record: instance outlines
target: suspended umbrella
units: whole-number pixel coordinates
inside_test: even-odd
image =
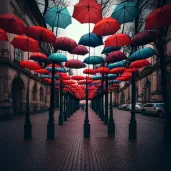
[[[114,19],[110,17],[111,18],[104,18],[95,24],[93,31],[94,34],[101,36],[105,36],[115,34],[120,28],[120,24]]]
[[[71,54],[84,55],[90,52],[88,50],[85,46],[79,46],[79,45],[75,47],[71,52]]]
[[[129,76],[125,77],[127,76],[123,77],[119,77],[115,79],[117,80],[122,81],[127,81],[132,77]]]
[[[56,67],[54,68],[55,72],[67,72],[65,68],[60,68]],[[46,67],[45,69],[49,71],[50,72],[52,72],[53,68],[54,67]]]
[[[104,59],[102,57],[96,56],[89,56],[91,57],[86,57],[83,62],[84,63],[89,64],[93,64],[94,65],[104,63]]]
[[[95,73],[95,69],[92,69],[88,68],[90,69],[86,69],[82,72],[85,74],[87,74],[94,75]]]
[[[33,39],[26,36],[22,36],[21,35],[14,37],[14,38],[11,42],[11,43],[14,47],[22,50],[23,51],[34,52],[38,52],[40,50],[39,47],[39,46],[36,40]]]
[[[47,11],[44,16],[46,23],[53,28],[55,27],[59,28],[57,27],[65,29],[68,25],[72,23],[71,17],[72,18],[68,10],[66,10],[68,9],[61,6],[59,6],[55,7],[57,6],[53,7],[47,10]]]
[[[60,68],[61,66],[57,64],[55,64],[56,69],[57,68]],[[49,64],[45,67],[52,67],[52,64]]]
[[[54,43],[54,42],[56,38],[54,34],[49,30],[45,28],[38,26],[30,26],[31,27],[27,27],[25,30],[25,34],[30,37],[34,39],[42,42],[53,43]]]
[[[77,80],[84,80],[86,78],[83,76],[74,75],[70,77],[72,78],[70,79]]]
[[[151,64],[150,63],[148,60],[144,59],[145,60],[138,60],[131,63],[129,67],[132,68],[142,68],[147,66]]]
[[[112,14],[111,17],[115,19],[121,24],[129,22],[131,22],[136,18],[138,14],[138,10],[136,4],[136,2],[124,2],[122,3],[118,5],[117,5]]]
[[[117,67],[119,68],[115,68],[111,69],[109,73],[114,74],[116,74],[121,73],[125,71],[125,67]]]
[[[157,33],[153,31],[142,31],[144,32],[140,32],[133,37],[131,41],[131,46],[139,46],[148,44],[152,42],[154,42],[157,37]]]
[[[70,80],[70,76],[60,76],[60,79],[63,80]]]
[[[93,33],[88,33],[84,35],[80,38],[78,45],[79,44],[80,45],[92,47],[96,47],[104,44],[103,43],[102,37],[98,36]]]
[[[149,47],[148,47],[146,48],[145,48],[138,50],[132,54],[131,55],[129,58],[130,61],[141,60],[142,59],[146,59],[156,54],[155,50]]]
[[[50,80],[51,76],[50,75],[46,75],[42,74],[41,76],[40,74],[40,78],[49,78]]]
[[[51,79],[47,78],[44,78],[44,81],[50,84],[51,83]]]
[[[48,70],[44,69],[38,69],[36,70],[33,71],[40,74],[49,74],[50,72]]]
[[[23,66],[21,67],[26,68],[30,70],[35,70],[42,69],[42,68],[39,63],[32,61],[25,60],[20,62],[20,66]]]
[[[2,14],[4,15],[0,15],[0,28],[9,33],[17,34],[20,35],[24,34],[25,29],[24,22],[17,17],[13,14]]]
[[[94,71],[97,73],[101,73],[108,74],[110,70],[108,69],[110,68],[105,67],[102,67],[98,68]]]
[[[49,60],[55,63],[67,62],[67,57],[61,53],[55,53],[51,54],[48,58]]]
[[[6,33],[3,29],[0,29],[0,40],[3,41],[8,41],[8,37]]]
[[[122,81],[116,80],[112,80],[108,82],[110,83],[108,84],[117,84],[121,82]]]
[[[84,80],[80,80],[79,79],[78,84],[87,84],[85,83],[89,84],[93,81],[91,80],[86,80],[88,81]]]
[[[65,67],[72,68],[76,69],[85,68],[86,66],[82,61],[74,59],[70,59],[72,60],[68,60],[65,64]]]
[[[117,75],[115,74],[109,74],[107,75],[108,79],[108,80],[112,80],[117,78]]]
[[[158,29],[162,28],[171,24],[171,17],[169,17],[171,13],[171,4],[166,4],[168,5],[164,5],[163,7],[158,8],[148,15],[145,21],[146,22],[145,29]]]
[[[108,37],[105,41],[105,47],[112,46],[118,46],[116,47],[120,46],[119,47],[123,46],[128,45],[131,43],[131,38],[126,34],[115,34],[115,35]]]
[[[126,61],[124,60],[122,61],[121,61],[111,64],[108,65],[108,68],[111,69],[121,67],[125,67],[126,65]]]
[[[54,47],[57,49],[64,50],[62,51],[67,51],[71,52],[77,45],[76,41],[73,40],[73,39],[66,37],[61,37],[57,38],[54,44]]]
[[[35,61],[42,62],[49,62],[48,58],[45,54],[38,52],[34,52],[36,53],[33,53],[30,55],[30,59]]]
[[[139,68],[128,68],[124,71],[126,72],[130,72],[131,73],[135,72],[139,70]]]
[[[114,51],[117,51],[121,49],[121,47],[104,47],[104,48],[101,54],[106,54],[110,53]]]
[[[105,62],[108,63],[113,63],[121,61],[128,58],[126,56],[123,52],[119,51],[115,51],[110,54],[109,55],[106,59]]]
[[[95,75],[91,77],[93,78],[91,79],[96,80],[101,80],[102,79],[102,75]]]

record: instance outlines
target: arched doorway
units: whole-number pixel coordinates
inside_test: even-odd
[[[148,80],[147,80],[144,86],[144,94],[143,92],[144,96],[144,101],[149,102],[151,98],[151,82]]]
[[[23,96],[24,88],[24,84],[23,80],[19,77],[17,77],[13,80],[12,85],[12,92],[13,108],[13,114],[15,115],[19,115],[23,113],[23,102],[22,104]]]
[[[120,104],[124,104],[125,102],[125,95],[122,91],[120,99]]]

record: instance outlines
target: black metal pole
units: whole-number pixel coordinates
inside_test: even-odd
[[[47,126],[47,139],[50,140],[54,139],[54,86],[55,70],[55,65],[52,61],[52,71],[51,84],[51,88],[50,101],[49,116],[49,118]]]
[[[59,125],[63,125],[64,118],[63,117],[63,102],[62,98],[63,100],[62,89],[62,80],[60,80],[60,111],[59,118],[58,122],[59,120]]]
[[[67,103],[66,105],[67,101],[67,93],[65,91],[64,96],[64,112],[63,113],[64,117],[64,121],[67,121],[68,116],[67,111]]]
[[[104,119],[104,89],[103,85],[104,79],[104,75],[102,72],[102,80],[101,93],[101,109],[100,113],[101,121],[105,120]]]
[[[104,124],[107,125],[108,123],[108,78],[106,74],[106,86],[105,99],[105,111],[104,120]]]

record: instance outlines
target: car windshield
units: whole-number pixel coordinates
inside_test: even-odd
[[[156,104],[155,103],[156,107],[164,108],[164,104]]]

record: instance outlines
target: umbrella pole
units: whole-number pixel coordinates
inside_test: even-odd
[[[25,118],[24,131],[24,140],[27,140],[32,139],[32,125],[30,119],[30,113],[29,98],[29,91],[30,79],[28,74],[27,90],[26,93],[26,114]],[[29,51],[28,53],[28,61],[29,59]]]
[[[62,86],[62,80],[60,80],[60,108],[59,121],[59,125],[63,125],[64,118],[63,117],[63,99]]]
[[[105,79],[106,83],[106,87],[105,98],[105,111],[104,120],[104,124],[107,125],[108,123],[108,77],[106,73]]]

